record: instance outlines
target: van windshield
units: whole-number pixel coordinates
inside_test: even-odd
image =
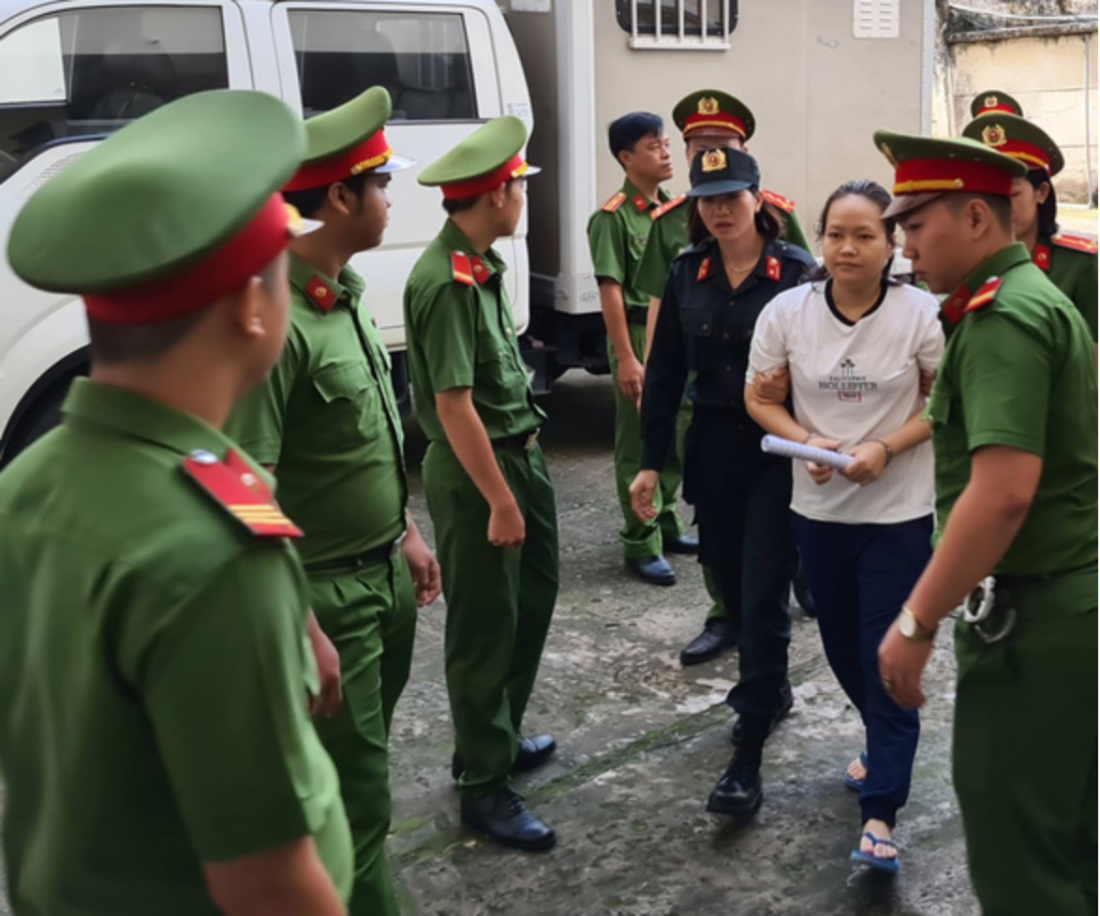
[[[228,86],[228,71],[220,10],[216,8],[182,7],[83,8],[35,19],[0,37],[0,183],[38,150],[56,143],[106,134],[172,100],[191,93]]]

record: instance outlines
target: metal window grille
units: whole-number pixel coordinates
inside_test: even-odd
[[[616,11],[619,24],[629,35],[629,46],[636,49],[723,50],[730,48],[729,35],[737,26],[738,0],[616,0]]]

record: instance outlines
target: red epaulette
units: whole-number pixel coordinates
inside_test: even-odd
[[[773,256],[768,256],[766,263],[766,273],[768,278],[774,281],[780,281],[782,276],[781,267],[781,261]]]
[[[792,213],[795,207],[794,202],[771,191],[765,190],[760,190],[761,198],[787,213]]]
[[[451,255],[452,271],[452,276],[455,281],[468,286],[473,286],[475,282],[471,260],[465,253],[455,252]]]
[[[1052,244],[1060,247],[1095,255],[1098,253],[1098,242],[1085,237],[1069,235],[1059,235],[1051,238]]]
[[[976,311],[985,307],[995,299],[997,291],[1002,284],[1002,279],[998,277],[992,277],[981,287],[974,294],[967,303],[964,309],[964,313]]]
[[[610,213],[615,213],[627,199],[627,195],[622,192],[618,192],[612,197],[602,206],[602,211]]]
[[[332,309],[337,299],[337,295],[318,274],[314,274],[310,278],[305,287],[304,293],[314,305],[326,313]]]
[[[671,211],[684,203],[688,198],[684,195],[680,195],[654,209],[651,214],[651,219],[656,220],[665,214]]]
[[[199,484],[207,494],[253,534],[259,537],[279,537],[300,538],[304,534],[282,512],[274,501],[268,487],[242,458],[233,451],[229,451],[225,462],[220,461],[212,452],[197,449],[184,459],[183,471]]]

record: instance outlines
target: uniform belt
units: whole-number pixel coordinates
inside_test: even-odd
[[[648,320],[648,307],[626,307],[626,318],[628,325],[646,327]]]
[[[356,569],[364,566],[388,562],[396,555],[404,540],[404,533],[399,537],[391,542],[360,553],[336,559],[303,564],[307,573],[329,572]]]
[[[494,449],[520,449],[528,451],[534,448],[540,435],[541,427],[537,427],[533,430],[528,432],[490,440]]]

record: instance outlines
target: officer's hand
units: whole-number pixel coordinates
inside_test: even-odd
[[[827,466],[808,461],[804,464],[812,480],[818,485],[822,485],[828,482],[833,477],[833,469]],[[840,447],[840,441],[821,437],[813,437],[806,444],[819,448],[834,451]]]
[[[658,475],[656,471],[650,470],[641,470],[631,484],[629,490],[632,508],[636,516],[643,522],[647,523],[653,521],[657,515],[654,499],[658,483]]]
[[[930,656],[933,643],[906,639],[899,631],[896,621],[889,629],[878,650],[880,675],[885,689],[899,706],[908,709],[922,708],[926,700],[921,688],[921,676]]]
[[[422,608],[432,603],[441,594],[441,579],[440,568],[435,556],[416,528],[411,525],[402,544],[402,552],[409,567],[410,574],[415,585],[417,605]]]
[[[519,549],[525,541],[525,521],[514,499],[504,505],[491,508],[488,532],[488,540],[494,546],[511,549]]]
[[[638,360],[632,357],[628,360],[619,362],[616,375],[616,380],[622,396],[633,404],[636,408],[640,408],[645,372],[644,365]]]
[[[767,405],[781,405],[785,403],[790,393],[790,375],[787,367],[780,367],[767,373],[755,373],[752,384],[754,397],[759,403]]]
[[[841,472],[847,479],[862,486],[875,482],[880,478],[886,466],[887,454],[885,447],[880,442],[863,442],[847,452],[856,459],[847,469]]]
[[[931,392],[936,375],[935,370],[920,370],[919,375],[919,386],[921,395],[928,397]]]
[[[319,679],[320,691],[317,696],[311,696],[309,702],[309,712],[312,717],[321,716],[332,718],[337,712],[342,700],[342,691],[339,655],[333,644],[314,622],[309,629],[309,635]]]

